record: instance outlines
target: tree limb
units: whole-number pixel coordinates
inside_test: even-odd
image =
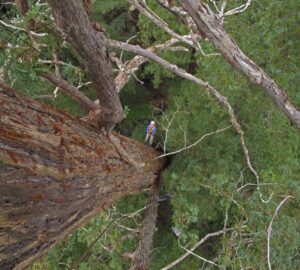
[[[272,270],[271,263],[271,249],[270,245],[272,232],[272,228],[273,222],[279,211],[283,204],[290,198],[292,198],[292,196],[287,196],[282,200],[276,208],[275,212],[269,224],[267,232],[267,252],[268,266],[269,270]]]
[[[94,110],[99,108],[100,107],[96,104],[81,92],[78,89],[78,88],[72,85],[68,84],[68,82],[57,76],[53,74],[45,74],[41,76],[53,84],[58,87],[66,94],[72,98],[78,101],[81,105],[86,111]]]
[[[138,70],[139,66],[148,61],[148,58],[145,57],[140,55],[137,55],[132,59],[124,64],[122,68],[117,75],[114,80],[117,92],[119,93],[129,80],[134,72]],[[161,51],[169,49],[169,51],[172,47],[171,46],[179,42],[179,40],[175,38],[173,38],[162,44],[158,44],[147,48],[147,50],[155,53]],[[188,36],[183,36],[186,38],[190,37],[187,35]],[[182,51],[186,48],[181,48]]]
[[[88,13],[82,0],[65,1],[57,0],[47,0],[53,12],[56,22],[57,27],[62,30],[69,41],[75,48],[82,59],[91,77],[100,102],[101,110],[99,117],[99,121],[100,125],[110,130],[114,127],[114,125],[123,119],[123,111],[120,100],[116,91],[114,84],[112,69],[106,48],[105,40],[106,38],[103,32],[97,31],[94,26],[94,23],[90,21]]]
[[[172,269],[172,268],[183,260],[190,255],[204,242],[209,238],[212,237],[220,235],[224,233],[225,232],[232,230],[232,228],[229,228],[225,230],[224,229],[213,233],[210,233],[208,234],[199,241],[189,250],[183,255],[179,258],[168,265],[162,268],[161,270],[167,270]]]
[[[274,102],[296,126],[300,130],[300,113],[288,99],[287,95],[284,90],[279,88],[276,84],[265,72],[265,71],[244,54],[233,39],[225,32],[221,21],[211,10],[208,5],[203,2],[205,1],[180,0],[180,2],[183,7],[191,16],[197,26],[199,33],[204,33],[207,38],[211,41],[224,57],[234,68],[247,77],[250,81],[262,86],[266,93],[271,97]]]
[[[160,64],[165,68],[176,74],[181,77],[191,81],[204,88],[209,91],[209,92],[218,102],[220,104],[227,109],[229,115],[230,121],[240,138],[240,142],[243,153],[246,160],[247,165],[251,171],[254,175],[257,183],[257,190],[259,193],[261,200],[265,203],[269,202],[274,193],[265,201],[260,190],[260,179],[258,174],[252,165],[250,158],[248,149],[245,142],[244,135],[243,131],[236,117],[233,109],[231,105],[228,101],[226,97],[222,95],[212,86],[207,82],[205,82],[173,64],[170,63],[164,59],[153,53],[136,45],[132,45],[109,39],[107,46],[114,48],[117,48],[132,52],[146,57]]]
[[[193,40],[194,39],[188,39],[183,36],[182,36],[175,32],[160,18],[156,15],[153,14],[153,12],[150,12],[140,4],[138,0],[127,0],[133,5],[142,13],[147,17],[155,24],[160,28],[161,28],[164,30],[173,37],[179,40],[180,41],[185,43],[197,49],[197,46]]]

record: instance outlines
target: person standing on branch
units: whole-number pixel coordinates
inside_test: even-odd
[[[147,126],[146,131],[145,143],[149,140],[150,147],[153,143],[154,137],[156,133],[157,129],[156,125],[154,121],[151,121],[149,125]]]

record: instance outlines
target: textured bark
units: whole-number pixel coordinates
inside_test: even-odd
[[[16,2],[15,0],[18,11],[21,16],[24,16],[27,12],[29,9],[28,0],[16,0]]]
[[[159,177],[152,186],[149,192],[147,206],[144,217],[140,233],[138,246],[136,250],[129,270],[149,270],[150,256],[152,251],[154,232],[155,234],[156,223],[158,212],[158,205],[160,182],[160,177]]]
[[[184,9],[190,14],[198,28],[199,33],[203,33],[215,46],[223,55],[226,60],[237,70],[246,76],[250,81],[262,86],[265,91],[293,123],[300,129],[300,113],[289,100],[285,92],[277,86],[275,82],[255,63],[244,54],[233,39],[226,33],[220,20],[212,11],[207,4],[202,1],[186,0],[179,0]]]
[[[107,52],[105,44],[105,35],[101,32],[97,31],[93,28],[93,24],[90,20],[82,0],[72,0],[68,1],[54,0],[48,0],[48,2],[53,11],[57,26],[60,29],[65,33],[66,37],[75,48],[83,60],[92,80],[100,102],[101,109],[100,122],[101,126],[110,128],[123,119],[123,110],[117,93],[114,84],[112,69]]]
[[[23,269],[40,256],[48,249],[72,231],[86,222],[90,217],[129,193],[139,192],[143,188],[153,184],[162,163],[154,160],[156,153],[151,149],[125,137],[115,134],[113,139],[137,162],[144,165],[139,167],[134,166],[123,158],[108,138],[86,123],[57,111],[51,107],[32,100],[15,92],[0,81],[0,85],[3,89],[0,93],[0,269]]]

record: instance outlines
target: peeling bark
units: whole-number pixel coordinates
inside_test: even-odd
[[[87,222],[90,217],[127,194],[137,192],[153,184],[162,163],[153,159],[158,155],[152,149],[120,135],[114,134],[123,149],[137,162],[146,164],[142,167],[135,167],[122,157],[108,138],[88,124],[46,105],[30,99],[14,91],[0,81],[0,114],[0,269],[23,269],[46,252],[51,247],[75,229]]]
[[[244,54],[233,39],[226,33],[220,20],[212,11],[207,4],[202,1],[187,0],[187,1],[180,0],[182,7],[190,14],[198,28],[198,32],[204,34],[215,46],[222,54],[227,61],[237,70],[248,78],[252,82],[262,86],[266,93],[271,97],[274,102],[296,126],[300,130],[300,113],[288,99],[287,95],[284,90],[279,88],[273,80],[267,75],[265,71]]]
[[[101,110],[101,114],[99,120],[101,126],[111,129],[114,125],[123,119],[123,110],[117,93],[115,88],[111,64],[108,55],[105,44],[105,37],[104,33],[95,30],[86,10],[82,0],[63,1],[59,0],[47,0],[52,9],[56,22],[58,28],[63,31],[69,41],[75,48],[82,59],[91,77],[100,102]]]

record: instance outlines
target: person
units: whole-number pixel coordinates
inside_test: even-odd
[[[145,143],[149,140],[150,147],[153,143],[154,137],[156,133],[157,129],[156,125],[154,121],[151,121],[149,125],[147,126],[146,131]]]

